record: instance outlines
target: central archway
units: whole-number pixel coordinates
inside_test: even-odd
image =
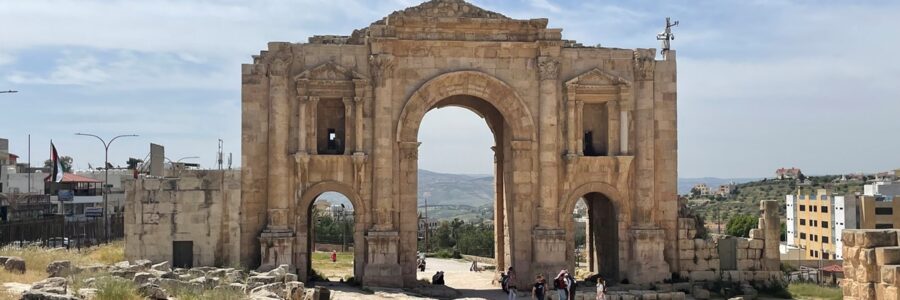
[[[533,171],[537,168],[537,158],[534,143],[536,136],[533,117],[527,107],[512,87],[500,80],[484,73],[473,71],[460,71],[441,75],[427,82],[410,96],[400,115],[397,130],[398,148],[401,154],[398,158],[400,185],[401,236],[400,263],[406,281],[415,280],[415,262],[417,231],[417,215],[418,191],[417,182],[418,160],[418,134],[421,123],[426,113],[433,109],[446,106],[456,106],[468,109],[485,118],[494,135],[495,147],[495,194],[494,205],[495,247],[494,255],[499,270],[513,265],[520,274],[530,274],[531,260],[533,213],[537,204],[534,198],[537,178]],[[520,276],[523,285],[528,276]],[[514,223],[515,227],[507,226]]]

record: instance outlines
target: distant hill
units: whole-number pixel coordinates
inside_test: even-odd
[[[494,180],[492,175],[485,175],[451,174],[434,172],[420,169],[418,173],[418,190],[419,206],[424,205],[424,197],[425,193],[429,193],[428,201],[430,206],[437,205],[465,205],[474,207],[487,206],[491,205],[494,198]]]
[[[733,182],[738,184],[743,183],[759,180],[758,178],[726,178],[706,177],[701,178],[678,178],[678,194],[682,195],[690,193],[691,188],[695,185],[700,183],[704,183],[712,189],[716,189],[718,186],[726,184]]]

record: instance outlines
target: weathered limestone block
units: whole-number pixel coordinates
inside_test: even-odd
[[[758,239],[763,240],[765,237],[763,233],[763,230],[758,228],[754,228],[756,229],[752,229],[749,231],[749,235],[750,239]]]
[[[900,247],[883,247],[881,248],[876,248],[876,261],[878,265],[896,265],[900,264]]]
[[[900,299],[900,293],[898,293],[898,287],[894,285],[878,284],[876,288],[876,295],[877,299],[888,299],[893,300]]]
[[[859,254],[859,263],[856,267],[855,271],[856,275],[856,281],[860,283],[868,283],[877,282],[880,274],[878,272],[878,267],[876,263],[875,249],[863,249],[858,252]]]
[[[736,249],[736,256],[737,260],[741,260],[749,258],[748,257],[748,249],[741,248],[737,248],[739,249]]]
[[[691,281],[713,281],[719,278],[719,277],[716,272],[710,271],[695,271],[691,272],[690,277]]]
[[[695,266],[695,270],[705,271],[710,269],[708,260],[704,259],[697,259],[694,268]]]
[[[687,249],[680,249],[679,252],[679,259],[684,260],[693,260],[695,256],[695,252],[693,250]]]
[[[749,247],[749,240],[747,239],[741,238],[737,238],[737,244],[736,248],[739,249],[748,249]]]
[[[708,248],[707,243],[704,239],[694,239],[694,248],[695,250],[706,249]]]
[[[752,249],[760,249],[760,250],[764,248],[765,244],[764,240],[760,239],[753,239],[749,240],[749,248]]]
[[[74,270],[70,261],[64,260],[62,261],[56,261],[52,262],[47,266],[46,271],[49,277],[64,277],[68,276],[72,274]]]
[[[184,177],[177,180],[177,190],[197,190],[201,188],[202,182],[200,178],[194,177]]]
[[[872,300],[876,299],[876,287],[875,283],[856,283],[855,287],[856,289],[855,296],[861,299],[872,299]]]
[[[682,271],[691,271],[698,270],[696,265],[694,261],[694,259],[681,259],[679,260],[679,264],[680,266]]]
[[[888,247],[897,246],[898,240],[897,232],[892,230],[855,230],[854,233],[855,245],[864,248]]]
[[[26,262],[20,257],[9,257],[4,264],[4,268],[7,272],[20,274],[24,274],[26,271]]]
[[[708,265],[710,269],[715,270],[719,270],[721,267],[721,263],[720,259],[716,258],[713,258],[708,261]]]
[[[690,239],[686,239],[682,240],[679,240],[679,249],[682,250],[693,250],[694,248],[694,240]]]
[[[884,265],[886,266],[881,266],[880,270],[881,282],[887,284],[896,285],[900,285],[900,265]]]

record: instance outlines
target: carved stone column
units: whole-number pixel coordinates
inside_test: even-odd
[[[608,101],[606,105],[608,120],[608,152],[608,156],[615,156],[620,155],[620,149],[619,136],[620,132],[619,109],[619,101]]]
[[[539,193],[540,205],[538,216],[538,225],[542,228],[558,228],[559,223],[557,209],[559,198],[558,190],[559,182],[559,163],[560,157],[557,150],[558,133],[559,129],[558,120],[558,106],[560,102],[560,88],[559,73],[560,63],[557,57],[541,56],[538,60],[540,83],[540,109],[539,126],[540,130],[539,141],[540,189]]]
[[[373,180],[374,191],[373,204],[375,229],[381,231],[396,230],[394,221],[391,217],[391,211],[396,210],[394,198],[392,193],[394,152],[395,139],[393,135],[394,131],[393,117],[392,88],[390,82],[394,67],[394,57],[389,54],[375,54],[370,56],[370,71],[375,84],[374,126],[373,161]]]
[[[576,134],[577,148],[577,152],[578,156],[584,156],[584,133],[583,124],[584,112],[583,108],[585,102],[576,100],[575,103],[575,112],[576,120],[575,125],[577,129]]]
[[[355,124],[352,119],[357,117],[353,115],[354,108],[353,110],[354,101],[352,97],[344,97],[343,100],[345,111],[344,141],[343,139],[344,146],[344,150],[343,155],[351,155],[350,138],[352,129],[355,128]],[[354,131],[353,134],[357,134]]]
[[[355,142],[355,153],[363,153],[363,134],[364,136],[363,127],[363,113],[364,97],[356,96],[358,97],[354,97],[355,107],[355,116],[354,114],[355,126],[354,134]]]
[[[308,145],[307,134],[308,127],[307,124],[309,120],[307,109],[307,104],[311,98],[308,96],[297,96],[298,108],[298,117],[299,115],[298,124],[298,153],[304,153],[308,154],[307,149]]]
[[[654,58],[639,51],[635,51],[634,62],[634,68],[635,80],[634,89],[636,97],[635,111],[636,143],[635,199],[637,211],[634,215],[637,227],[653,228],[654,219],[653,219],[655,203],[655,132],[653,75],[655,64]]]
[[[505,209],[504,172],[503,163],[504,161],[503,152],[500,147],[492,146],[491,149],[494,154],[494,171],[495,189],[494,212],[495,259],[497,270],[505,270],[507,266],[506,256],[507,256],[506,232],[505,227],[506,222]]]
[[[288,90],[289,86],[288,77],[291,63],[293,58],[289,49],[280,49],[280,51],[273,53],[274,57],[269,68],[270,98],[269,130],[268,135],[269,150],[268,155],[269,165],[268,174],[267,225],[259,237],[261,249],[261,269],[267,269],[276,267],[281,264],[292,265],[292,255],[293,233],[288,224],[288,217],[289,201],[293,198],[290,190],[291,166],[288,162],[288,139],[290,123],[290,109]]]
[[[567,155],[574,156],[578,154],[577,147],[577,143],[576,138],[578,132],[576,122],[576,104],[575,106],[576,95],[574,91],[575,87],[571,85],[568,88],[567,100],[565,103],[567,111],[567,131],[568,135],[567,142]]]
[[[311,108],[308,113],[308,115],[310,120],[308,124],[312,127],[306,132],[310,135],[311,143],[310,152],[313,156],[319,154],[318,143],[318,124],[317,120],[318,106],[320,99],[318,96],[309,96],[309,105]]]

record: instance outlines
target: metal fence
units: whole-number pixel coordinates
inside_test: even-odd
[[[0,223],[0,245],[55,247],[78,248],[90,246],[105,242],[107,238],[104,232],[104,222],[102,218],[79,221],[66,221],[63,216],[54,216],[45,218]],[[124,216],[111,216],[109,224],[110,230],[109,241],[124,238]]]

